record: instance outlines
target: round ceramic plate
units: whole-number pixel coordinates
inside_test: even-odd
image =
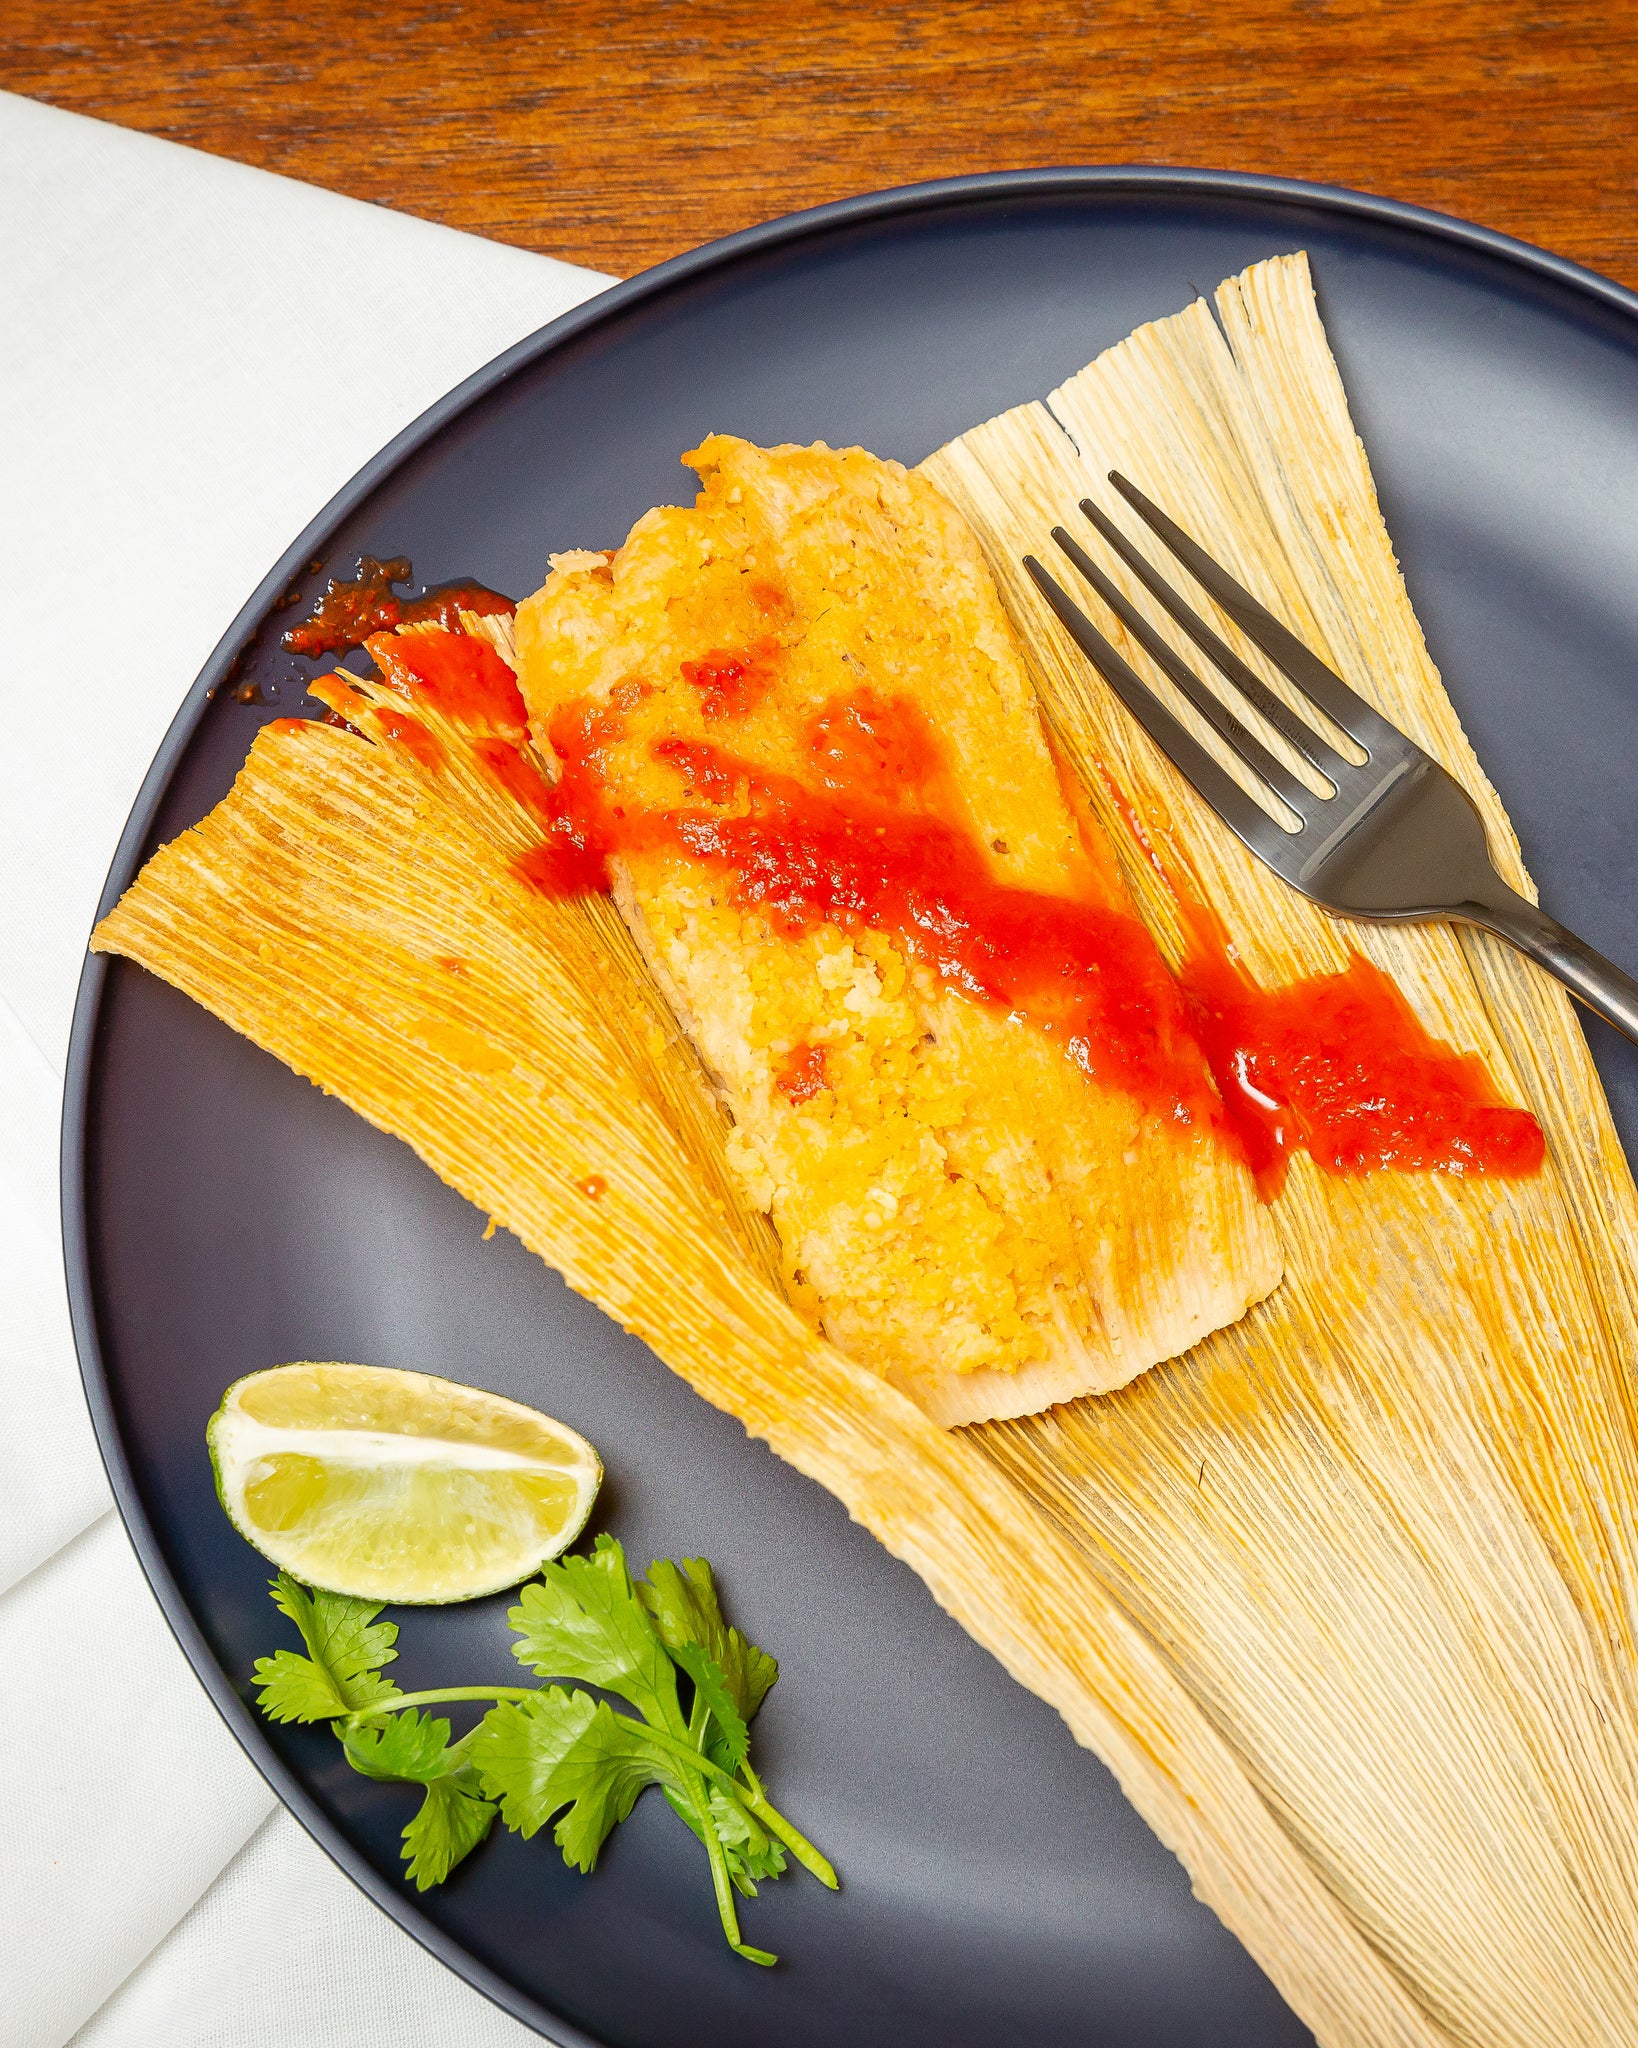
[[[72,1038],[64,1159],[69,1285],[88,1394],[121,1508],[172,1627],[221,1711],[286,1804],[381,1907],[479,1988],[557,2042],[639,2048],[1075,2044],[1277,2048],[1309,2038],[1087,1753],[944,1616],[912,1574],[506,1236],[482,1242],[483,1219],[393,1142],[137,968],[88,964]],[[261,721],[299,709],[311,667],[278,650],[279,600],[373,555],[409,554],[422,580],[472,576],[519,595],[540,583],[549,550],[616,544],[646,507],[691,493],[677,456],[714,428],[768,442],[825,439],[913,462],[970,424],[1046,390],[1106,346],[1259,258],[1304,247],[1415,602],[1476,748],[1511,810],[1546,898],[1615,958],[1638,962],[1632,767],[1638,756],[1638,298],[1561,262],[1441,217],[1327,190],[1210,173],[1096,170],[965,180],[847,203],[736,237],[607,292],[480,372],[377,458],[275,566],[193,689],[144,787],[109,880],[106,909],[146,856],[224,796]],[[216,1506],[203,1429],[225,1385],[258,1366],[314,1356],[432,1369],[541,1405],[592,1437],[611,1474],[597,1514],[634,1556],[706,1555],[718,1564],[732,1614],[780,1659],[782,1678],[757,1726],[758,1760],[777,1797],[844,1873],[838,1898],[797,1872],[745,1908],[746,1935],[785,1959],[763,1972],[724,1949],[700,1850],[656,1796],[642,1801],[589,1880],[566,1869],[548,1839],[493,1838],[443,1888],[418,1896],[401,1879],[397,1837],[415,1795],[350,1774],[327,1730],[269,1728],[249,1706],[251,1663],[288,1636],[266,1597],[267,1570]],[[396,1675],[406,1687],[508,1674],[501,1600],[407,1616]],[[1600,1030],[1596,1048],[1628,1140],[1638,1133],[1638,1055]],[[259,705],[222,686],[231,673],[259,685]]]

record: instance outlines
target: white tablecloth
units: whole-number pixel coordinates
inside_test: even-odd
[[[57,1107],[74,992],[102,880],[141,777],[187,686],[251,589],[320,506],[388,438],[469,371],[607,282],[596,275],[0,94],[0,566],[6,623],[0,749],[0,1815],[0,2045],[11,2048],[389,2048],[518,2048],[535,2039],[422,1952],[350,1885],[281,1809],[225,1729],[167,1632],[112,1509],[83,1406],[64,1302],[57,1211]],[[187,564],[187,603],[173,596],[176,563]]]

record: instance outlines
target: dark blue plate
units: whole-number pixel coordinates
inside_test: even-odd
[[[481,1243],[483,1220],[409,1154],[141,971],[92,960],[76,1009],[65,1113],[64,1198],[71,1303],[89,1399],[120,1506],[172,1628],[231,1727],[292,1811],[387,1912],[476,1986],[557,2041],[637,2048],[1064,2044],[1291,2045],[1309,2038],[1086,1752],[937,1610],[926,1591],[822,1494],[713,1411],[507,1237]],[[971,423],[1048,389],[1107,345],[1256,259],[1304,246],[1417,607],[1469,730],[1515,819],[1546,899],[1615,958],[1638,962],[1632,763],[1638,759],[1638,298],[1580,270],[1489,233],[1388,202],[1246,176],[1112,169],[970,179],[846,203],[735,237],[605,293],[483,370],[376,458],[275,567],[196,682],[142,790],[109,879],[106,909],[146,857],[225,794],[262,719],[298,708],[311,667],[278,651],[279,601],[370,554],[408,553],[425,580],[473,576],[520,595],[540,582],[549,550],[614,544],[647,506],[691,492],[676,457],[713,428],[767,440],[856,442],[911,463]],[[548,1841],[492,1840],[443,1888],[418,1897],[401,1880],[396,1838],[414,1796],[349,1774],[326,1731],[269,1729],[247,1705],[251,1662],[283,1638],[263,1566],[215,1504],[203,1428],[226,1383],[248,1370],[303,1356],[435,1369],[545,1406],[596,1441],[611,1473],[599,1514],[636,1556],[703,1553],[719,1563],[733,1614],[781,1659],[782,1679],[758,1725],[759,1758],[777,1796],[843,1871],[838,1899],[797,1873],[745,1908],[747,1935],[786,1959],[766,1973],[726,1953],[698,1847],[656,1798],[643,1801],[590,1880],[566,1871]],[[396,1677],[413,1686],[507,1674],[505,1601],[408,1615]],[[1595,1047],[1629,1141],[1638,1131],[1638,1052],[1599,1029]],[[260,706],[222,686],[233,675],[259,684]]]

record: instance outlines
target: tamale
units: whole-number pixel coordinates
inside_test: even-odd
[[[946,1433],[803,1326],[770,1277],[765,1225],[741,1203],[714,1105],[608,906],[533,898],[510,865],[530,833],[434,714],[442,761],[316,727],[264,735],[227,803],[154,860],[99,933],[393,1132],[648,1342],[698,1389],[832,1491],[1099,1754],[1322,2043],[1607,2044],[1635,2041],[1634,1296],[1638,1202],[1581,1036],[1556,986],[1475,934],[1333,926],[1256,869],[1077,663],[1015,568],[1116,460],[1472,790],[1518,885],[1517,849],[1439,685],[1409,608],[1300,258],[1258,266],[1189,313],[1141,331],[1053,398],[964,437],[927,466],[984,539],[1062,753],[1076,765],[1152,930],[1180,958],[1183,919],[1162,870],[1220,914],[1258,979],[1278,983],[1361,951],[1389,969],[1431,1029],[1478,1056],[1548,1132],[1550,1164],[1531,1182],[1414,1175],[1333,1178],[1299,1157],[1275,1208],[1288,1282],[1242,1320],[1118,1393],[1035,1418]],[[348,702],[348,720],[380,739],[374,706]]]
[[[688,458],[705,482],[696,505],[647,513],[617,554],[566,556],[516,618],[520,681],[538,746],[560,752],[594,730],[597,774],[627,822],[694,806],[695,832],[623,836],[610,864],[616,902],[732,1113],[728,1155],[751,1205],[770,1213],[785,1250],[787,1283],[849,1355],[884,1371],[940,1422],[1021,1414],[1123,1383],[1239,1315],[1279,1280],[1280,1254],[1242,1157],[1208,1121],[1220,1109],[1180,1008],[1099,830],[1076,819],[1042,735],[1033,691],[972,534],[926,482],[859,450],[767,449],[718,435]],[[916,943],[956,900],[951,884],[969,844],[980,851],[968,895],[1006,910],[1088,906],[1142,958],[1129,967],[1097,927],[1096,988],[1149,972],[1183,1072],[1146,1101],[1122,1071],[1090,1073],[1017,1006],[976,1000]],[[753,831],[759,873],[794,841],[802,861],[854,876],[864,843],[873,875],[941,873],[939,902],[901,932],[831,913],[792,929],[789,897],[746,899],[705,850],[737,827]],[[1114,1065],[1117,1033],[1145,1033],[1111,1002],[1092,1023],[1082,1057]],[[804,799],[781,836],[751,790],[772,777]],[[1054,990],[1064,987],[1072,938],[1047,963]],[[1179,1085],[1202,1098],[1192,1122],[1179,1120]],[[925,850],[929,820],[943,820],[936,863]],[[838,792],[835,805],[811,800],[811,785]],[[855,903],[866,885],[831,890]]]

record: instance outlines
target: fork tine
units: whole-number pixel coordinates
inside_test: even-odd
[[[1218,604],[1287,677],[1369,753],[1397,735],[1396,730],[1125,477],[1112,470],[1108,480]]]
[[[1052,528],[1052,539],[1160,668],[1219,736],[1307,824],[1317,802],[1325,801],[1291,775],[1282,762],[1272,755],[1217,695],[1200,681],[1167,643],[1062,527]]]
[[[1312,766],[1334,783],[1349,765],[1321,735],[1266,685],[1161,575],[1093,500],[1081,499],[1080,509],[1154,597],[1227,679]]]
[[[1256,803],[1167,709],[1042,564],[1033,556],[1024,556],[1024,565],[1053,612],[1129,711],[1195,790],[1252,851],[1272,863],[1281,850],[1290,848],[1293,836]]]

